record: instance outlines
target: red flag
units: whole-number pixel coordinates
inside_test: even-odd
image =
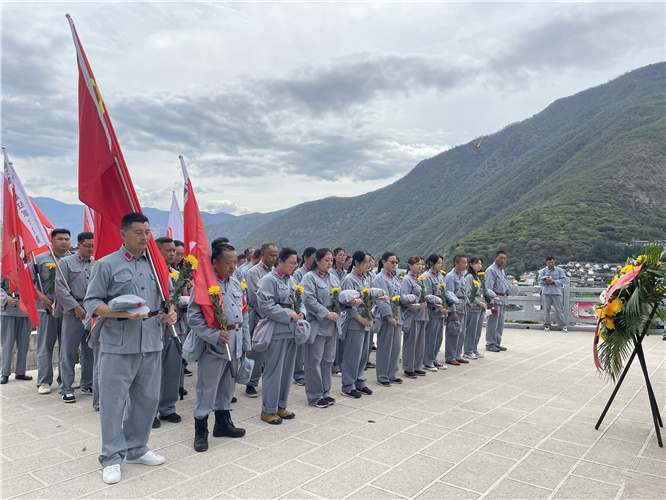
[[[15,184],[18,180],[10,165],[6,160],[6,153],[5,156],[3,183],[3,217],[2,240],[2,276],[8,279],[10,284],[10,294],[19,291],[19,306],[22,311],[29,316],[32,326],[36,327],[39,323],[39,319],[35,299],[38,297],[32,281],[29,269],[25,258],[26,252],[24,241],[28,240],[34,249],[35,241],[20,217],[16,194]]]
[[[95,217],[94,210],[90,209],[88,206],[84,206],[84,232],[94,232],[95,224]]]
[[[193,255],[198,261],[198,267],[194,274],[195,296],[194,301],[200,305],[207,324],[212,328],[220,328],[220,324],[215,318],[211,299],[208,293],[209,287],[218,286],[217,277],[212,265],[209,246],[204,226],[188,173],[182,156],[179,156],[183,173],[185,185],[184,204],[184,238],[186,255]],[[220,304],[223,298],[220,294]]]
[[[76,50],[79,72],[79,200],[95,211],[95,259],[99,258],[118,250],[123,241],[119,235],[123,216],[132,212],[143,213],[104,102],[71,18],[67,15],[70,25]],[[159,264],[159,251],[152,235],[147,251],[158,278],[165,300],[169,299],[169,279],[168,270]]]

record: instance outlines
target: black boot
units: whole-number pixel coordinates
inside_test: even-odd
[[[208,416],[202,418],[195,418],[195,429],[194,450],[198,452],[202,452],[207,451],[208,447]]]
[[[245,429],[235,427],[231,419],[229,410],[219,410],[215,412],[215,423],[213,431],[213,437],[220,437],[224,436],[234,438],[243,437],[246,433]]]

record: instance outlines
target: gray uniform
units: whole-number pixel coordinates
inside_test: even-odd
[[[562,268],[556,267],[552,270],[547,267],[539,272],[538,282],[541,287],[542,303],[544,314],[544,325],[550,326],[550,311],[551,305],[554,307],[558,324],[561,328],[567,326],[563,305],[563,291],[562,289],[566,282],[566,276]],[[551,284],[546,282],[548,277],[552,278],[555,283]]]
[[[467,284],[464,278],[464,271],[459,273],[453,269],[445,276],[445,294],[448,304],[450,304],[446,327],[445,344],[445,358],[447,362],[462,359],[462,353],[466,329],[467,311],[467,303],[471,290],[467,290]],[[458,318],[455,322],[452,317],[453,312],[457,313]],[[461,304],[455,304],[458,300]]]
[[[426,324],[428,320],[428,313],[426,309],[419,309],[412,306],[408,306],[404,300],[404,296],[409,294],[421,297],[421,286],[417,276],[407,272],[401,283],[401,287],[400,291],[402,308],[404,317],[403,338],[403,354],[402,359],[404,372],[413,372],[420,369],[424,358],[425,342],[425,334]]]
[[[275,322],[275,328],[270,342],[264,354],[264,370],[262,378],[262,412],[276,415],[278,408],[286,409],[294,367],[296,351],[295,337],[291,319],[293,311],[294,294],[293,283],[290,276],[284,275],[274,268],[260,280],[257,295],[257,301],[259,312],[263,318],[267,318]]]
[[[249,270],[252,266],[252,262],[253,261],[249,260],[240,266],[238,266],[234,273],[234,277],[238,280],[236,281],[242,282],[246,277],[246,275]]]
[[[497,314],[494,314],[489,317],[486,326],[486,347],[499,347],[501,344],[504,322],[505,313],[508,302],[507,294],[508,290],[504,269],[498,267],[495,262],[486,269],[485,274],[486,295],[493,307],[497,308]],[[495,298],[501,299],[494,302]]]
[[[47,312],[42,308],[41,301],[37,298],[37,304],[40,322],[37,328],[37,364],[38,368],[37,387],[45,383],[49,385],[53,384],[53,351],[57,339],[60,350],[60,341],[63,319],[54,303],[51,312]],[[48,294],[50,272],[46,264],[54,262],[49,252],[37,256],[30,267],[35,288],[46,295],[50,300],[54,301],[54,294]],[[65,256],[61,257],[56,255],[59,263]],[[58,372],[58,383],[60,383],[60,372]]]
[[[72,386],[75,376],[75,366],[80,348],[81,376],[81,389],[92,389],[94,362],[93,352],[85,340],[86,332],[82,320],[77,319],[75,315],[75,308],[83,305],[94,259],[84,260],[78,251],[76,253],[60,260],[59,265],[63,275],[57,274],[55,293],[58,308],[62,313],[62,330],[60,340],[59,353],[60,381],[59,394],[73,394]],[[69,285],[69,290],[64,281]]]
[[[424,365],[433,366],[439,362],[437,358],[439,352],[443,341],[443,337],[445,318],[439,309],[430,304],[427,309],[429,317],[425,332],[425,340]],[[446,307],[444,293],[439,285],[444,282],[444,276],[439,272],[433,272],[429,270],[424,273],[426,277],[424,283],[426,291],[426,295],[433,295],[441,297],[444,306]]]
[[[332,368],[332,372],[337,373],[341,373],[341,367],[342,359],[344,352],[344,339],[337,338],[336,343],[336,353]],[[345,270],[332,267],[329,271],[330,276],[331,274],[333,287],[340,287],[343,280],[348,273]]]
[[[0,375],[8,377],[11,373],[11,366],[14,343],[16,343],[17,349],[15,372],[16,375],[25,375],[27,355],[29,346],[30,334],[32,329],[29,317],[21,310],[18,302],[15,306],[10,306],[7,302],[10,297],[15,298],[19,298],[18,291],[11,295],[9,294],[9,282],[6,278],[2,278],[0,292],[1,332],[0,336],[2,345],[0,363]]]
[[[484,302],[483,291],[481,285],[481,280],[477,278],[476,280],[479,284],[472,304],[472,308],[468,311],[464,343],[464,354],[478,354],[478,343],[480,339],[485,314],[485,310],[478,303]],[[473,282],[475,279],[471,273],[466,273],[465,278],[467,289],[471,293],[474,286]]]
[[[255,327],[258,322],[262,317],[258,309],[257,296],[259,280],[269,273],[272,270],[261,261],[250,269],[249,269],[246,276],[247,292],[248,318],[250,335],[252,335]],[[250,381],[247,385],[253,387],[257,387],[264,365],[264,360],[265,352],[252,351],[250,356],[255,362]]]
[[[305,391],[309,403],[313,404],[324,398],[330,397],[331,381],[331,368],[335,357],[337,324],[325,317],[333,310],[332,293],[333,283],[331,274],[314,269],[304,275],[300,283],[304,290],[303,300],[307,310],[307,318],[311,325],[310,337],[306,343],[302,345],[304,349],[305,375]]]
[[[198,361],[198,367],[194,413],[195,418],[206,418],[212,412],[220,410],[232,410],[231,401],[234,393],[235,383],[233,372],[235,369],[234,362],[228,359],[226,347],[218,342],[220,330],[209,327],[202,312],[200,305],[194,302],[194,293],[192,289],[188,317],[189,326],[205,343],[204,351]],[[237,359],[241,357],[243,353],[251,349],[251,343],[247,311],[244,305],[243,291],[239,281],[234,277],[224,279],[218,275],[217,278],[223,298],[223,307],[228,326],[229,344],[229,349],[233,358]]]
[[[377,382],[389,382],[398,378],[397,374],[399,367],[401,332],[403,317],[400,306],[398,306],[397,326],[392,327],[386,317],[393,317],[392,298],[400,294],[401,281],[396,274],[381,270],[376,276],[373,283],[374,287],[383,289],[389,300],[385,301],[379,300],[375,302],[382,320],[381,326],[377,334],[376,369]]]
[[[342,391],[346,393],[367,387],[366,378],[364,374],[367,358],[367,353],[370,346],[370,330],[355,319],[356,314],[363,316],[364,306],[362,304],[354,307],[346,307],[348,318],[345,327],[344,349],[341,366],[342,372]],[[354,271],[345,277],[341,285],[341,290],[353,290],[360,291],[370,287],[368,277]]]
[[[100,334],[99,376],[100,416],[102,439],[102,452],[98,459],[103,467],[121,463],[124,458],[136,459],[148,452],[147,443],[159,401],[162,340],[162,330],[158,315],[144,320],[128,320],[107,318]],[[93,267],[84,303],[87,313],[92,316],[98,307],[121,295],[133,294],[143,298],[152,312],[159,310],[161,305],[158,285],[145,254],[137,259],[123,246],[116,252],[112,253],[97,261]]]
[[[293,376],[294,381],[303,383],[305,382],[304,345],[305,344],[297,345],[296,357]],[[297,284],[301,284],[301,281],[308,271],[304,264],[292,274],[293,283]],[[303,299],[302,313],[307,314],[307,307],[304,298]]]

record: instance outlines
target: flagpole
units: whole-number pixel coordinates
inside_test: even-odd
[[[56,267],[56,268],[64,282],[69,292],[71,293],[71,290],[64,275],[61,270],[56,257],[51,247],[49,245],[48,250],[49,252]]]
[[[165,295],[155,267],[153,256],[152,256],[148,247],[146,253],[148,257],[148,261],[151,267],[152,274],[154,274],[163,305],[163,309],[166,314],[170,311],[167,308]],[[128,187],[123,174],[122,169],[116,156],[114,156],[115,163],[131,208],[136,213],[136,209],[130,195]],[[182,346],[174,325],[170,325],[173,331],[173,338],[179,354],[182,354]]]

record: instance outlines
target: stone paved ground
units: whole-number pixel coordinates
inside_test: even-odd
[[[597,376],[591,360],[591,335],[588,331],[563,333],[513,329],[505,331],[506,353],[487,353],[486,358],[386,389],[371,383],[374,395],[357,400],[339,397],[339,378],[333,378],[337,405],[322,410],[307,406],[302,388],[293,385],[290,407],[298,417],[275,428],[259,420],[260,400],[249,400],[239,389],[239,402],[233,414],[235,423],[248,429],[246,437],[235,440],[211,437],[209,452],[193,452],[193,377],[185,380],[190,394],[176,408],[185,419],[179,424],[165,423],[151,434],[150,447],[167,458],[165,466],[157,467],[122,464],[123,481],[110,487],[103,483],[97,458],[101,444],[98,417],[85,396],[74,405],[65,405],[55,392],[39,396],[33,383],[13,380],[1,387],[2,417],[2,498],[359,498],[506,498],[510,499],[569,498],[616,499],[639,498],[666,499],[666,453],[657,446],[641,371],[635,364],[599,432],[593,427],[612,389]],[[665,346],[658,335],[646,338],[648,365],[663,416],[666,403]]]

